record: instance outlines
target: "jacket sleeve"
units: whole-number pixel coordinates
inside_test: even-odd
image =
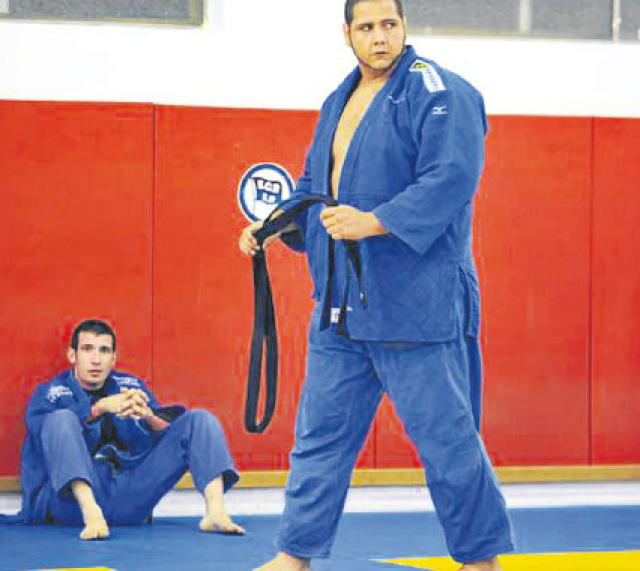
[[[412,103],[412,134],[418,146],[415,181],[389,201],[376,207],[373,212],[384,227],[392,234],[404,242],[419,254],[425,254],[436,240],[455,219],[463,207],[472,200],[481,175],[484,159],[484,140],[486,129],[486,121],[482,99],[479,93],[467,85],[454,83],[450,88],[431,94],[422,93],[420,97],[414,95]]]
[[[295,217],[295,228],[288,232],[282,234],[280,238],[288,247],[297,252],[305,252],[306,248],[304,239],[306,228],[307,213],[303,212]],[[304,171],[297,183],[296,188],[292,196],[293,199],[298,195],[310,193],[312,188],[312,178],[311,169],[313,144],[306,157]]]

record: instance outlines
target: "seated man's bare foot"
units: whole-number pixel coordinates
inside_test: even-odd
[[[245,530],[240,526],[233,522],[227,514],[218,514],[214,515],[206,515],[200,522],[199,527],[202,532],[216,532],[220,533],[241,535],[245,534]]]
[[[109,535],[109,530],[107,524],[99,507],[96,506],[97,509],[93,509],[83,515],[85,527],[80,534],[80,538],[84,540],[94,540],[107,538]]]
[[[485,561],[473,562],[467,563],[461,567],[460,571],[502,571],[502,568],[497,557]]]
[[[310,571],[310,560],[306,558],[301,558],[290,555],[284,552],[279,552],[275,558],[259,568],[254,569],[253,571]]]

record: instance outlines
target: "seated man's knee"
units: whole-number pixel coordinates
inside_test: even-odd
[[[78,416],[72,411],[68,409],[59,409],[47,414],[43,422],[43,430],[76,430],[82,428]]]
[[[184,414],[188,416],[193,426],[205,426],[215,430],[222,431],[222,427],[217,417],[207,410],[197,408],[188,411]]]

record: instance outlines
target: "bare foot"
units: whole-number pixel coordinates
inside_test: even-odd
[[[208,515],[202,518],[199,525],[200,530],[204,532],[215,532],[229,534],[245,535],[245,529],[233,522],[228,515],[224,514],[218,515]]]
[[[97,503],[95,497],[91,488],[87,482],[83,480],[75,480],[71,482],[71,490],[80,508],[85,527],[80,534],[80,538],[84,540],[93,540],[105,538],[109,536],[109,530],[101,509]]]
[[[245,531],[242,527],[234,523],[227,514],[223,498],[224,494],[224,485],[222,476],[218,476],[207,485],[204,490],[205,503],[206,507],[205,514],[199,525],[201,531],[206,532],[214,532],[243,535]]]
[[[84,540],[94,540],[107,538],[109,535],[109,530],[100,508],[96,506],[97,509],[89,510],[83,516],[85,526],[79,537]]]
[[[502,568],[497,557],[488,560],[476,562],[467,563],[461,567],[460,571],[502,571]]]
[[[310,560],[305,558],[299,558],[280,551],[275,558],[259,568],[254,569],[253,571],[310,571]]]

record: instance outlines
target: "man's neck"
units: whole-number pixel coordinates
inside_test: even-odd
[[[83,381],[81,380],[73,368],[72,373],[75,379],[83,390],[93,392],[101,390],[107,383],[109,378],[108,376],[102,383],[98,382],[94,383]]]
[[[390,74],[387,74],[379,76],[368,76],[361,73],[361,78],[358,86],[363,89],[370,89],[376,91],[382,87],[386,83],[388,79]]]
[[[395,70],[407,49],[406,45],[401,54],[393,63],[390,67],[385,70],[380,71],[369,68],[362,63],[360,63],[360,84],[368,85],[372,83],[372,87],[376,85],[381,86],[388,80]]]

